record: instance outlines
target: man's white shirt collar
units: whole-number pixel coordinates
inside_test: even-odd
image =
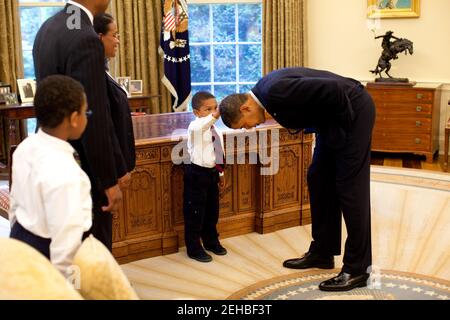
[[[67,3],[67,4],[74,5],[82,9],[88,16],[93,26],[94,22],[94,17],[92,13],[85,7],[79,3],[71,0],[69,0]]]
[[[249,91],[249,93],[252,97],[257,103],[261,108],[265,110],[265,108],[259,100],[252,91]]]

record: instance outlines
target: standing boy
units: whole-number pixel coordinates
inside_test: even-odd
[[[211,251],[217,255],[225,255],[228,251],[220,244],[216,227],[219,216],[219,186],[222,190],[225,185],[223,165],[224,156],[221,138],[214,125],[220,115],[215,97],[207,92],[198,92],[192,99],[193,111],[196,117],[190,124],[188,130],[188,150],[190,158],[190,164],[185,164],[184,183],[184,205],[185,241],[188,257],[201,262],[209,262],[213,259],[205,250]]]
[[[80,83],[66,76],[50,76],[39,83],[34,102],[35,112],[40,125],[39,131],[22,142],[13,154],[12,177],[12,184],[10,198],[11,204],[9,216],[12,227],[10,237],[23,241],[33,247],[47,257],[63,274],[67,272],[72,260],[82,241],[83,235],[92,226],[92,202],[90,193],[91,185],[88,177],[75,160],[73,147],[66,141],[79,139],[87,125],[87,103],[83,87]]]

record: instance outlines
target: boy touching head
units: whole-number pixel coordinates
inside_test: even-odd
[[[183,208],[185,227],[185,240],[188,257],[201,262],[209,262],[213,259],[204,249],[219,255],[225,255],[227,251],[220,243],[216,226],[219,218],[219,190],[225,186],[223,161],[224,157],[222,139],[214,124],[220,116],[215,97],[208,92],[198,92],[192,99],[193,111],[196,117],[190,124],[188,130],[188,151],[190,158],[190,163],[185,165],[184,184],[184,204]]]

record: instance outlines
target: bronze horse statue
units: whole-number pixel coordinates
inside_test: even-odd
[[[379,75],[380,79],[383,78],[381,74],[384,70],[389,77],[389,78],[394,79],[389,73],[391,66],[390,60],[394,59],[394,60],[398,58],[397,54],[403,52],[407,55],[409,53],[411,56],[413,53],[413,42],[407,39],[400,38],[388,44],[390,45],[384,48],[376,66],[375,70],[370,70],[371,73]]]

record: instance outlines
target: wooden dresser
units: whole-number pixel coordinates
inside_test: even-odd
[[[426,157],[427,162],[433,162],[433,156],[439,148],[440,89],[442,84],[432,83],[418,83],[412,87],[367,84],[367,89],[374,101],[376,106],[376,120],[373,134],[372,151],[395,152],[408,152],[427,156]]]

